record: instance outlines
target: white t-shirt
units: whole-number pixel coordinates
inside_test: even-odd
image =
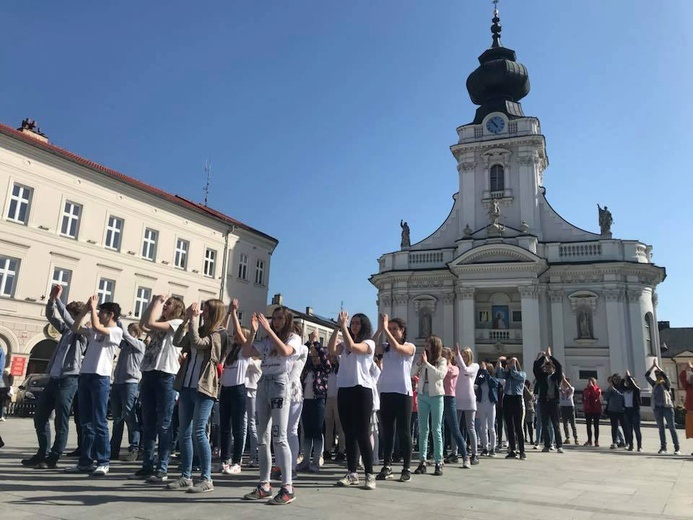
[[[368,344],[368,351],[363,354],[346,350],[343,343],[340,343],[337,348],[341,345],[342,349],[340,356],[340,362],[339,371],[337,375],[337,388],[348,388],[358,386],[373,388],[373,381],[370,372],[370,368],[373,363],[373,355],[375,348],[375,344],[373,340],[368,339],[362,342]]]
[[[307,373],[303,383],[304,387],[304,399],[314,399],[315,395],[313,386],[314,382],[314,375],[312,370],[309,370]]]
[[[380,399],[378,390],[378,386],[379,380],[382,374],[381,370],[374,361],[371,365],[369,372],[371,377],[372,382],[373,406],[373,412],[376,412],[380,410]]]
[[[170,329],[166,332],[156,331],[152,334],[152,338],[150,344],[146,348],[141,367],[142,372],[154,370],[176,375],[180,367],[179,358],[182,349],[173,345],[173,338],[177,329],[182,323],[183,319],[174,319],[167,322]]]
[[[456,356],[457,365],[460,370],[456,386],[456,408],[459,410],[477,410],[477,402],[474,390],[474,385],[479,369],[479,365],[473,362],[470,366],[466,366],[461,356]]]
[[[401,354],[386,345],[383,355],[383,368],[380,377],[378,386],[381,393],[396,393],[410,396],[413,395],[411,380],[411,371],[415,353],[414,345],[410,343],[403,344],[412,348],[412,355]]]
[[[243,357],[242,352],[239,352],[236,360],[229,365],[224,366],[223,372],[220,380],[223,387],[237,386],[245,383],[247,370],[250,364],[249,358]]]
[[[81,367],[80,374],[96,374],[100,376],[111,376],[113,365],[113,360],[123,335],[122,329],[116,326],[109,328],[109,335],[107,336],[100,334],[91,328],[87,328],[88,332],[88,342],[86,352],[83,359]]]
[[[196,389],[197,388],[201,370],[204,359],[204,355],[196,349],[191,349],[189,360],[183,383],[184,387]]]
[[[261,360],[253,358],[248,358],[249,363],[246,372],[245,381],[245,385],[247,390],[256,390],[257,388],[258,382],[262,375]]]
[[[254,347],[260,355],[262,359],[261,368],[264,375],[275,375],[285,373],[290,373],[294,363],[298,356],[302,345],[301,338],[297,335],[292,333],[286,343],[287,346],[293,349],[293,353],[288,356],[284,356],[277,354],[270,355],[275,351],[275,346],[270,337],[267,337],[260,341],[253,344]]]
[[[331,371],[328,375],[328,379],[327,396],[329,398],[336,398],[338,394],[337,377],[339,376],[335,372]]]

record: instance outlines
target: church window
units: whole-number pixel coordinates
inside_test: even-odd
[[[652,323],[652,314],[648,312],[645,316],[645,339],[646,349],[647,355],[652,356],[656,355],[654,348],[653,334]]]
[[[504,176],[504,169],[502,165],[496,164],[491,167],[490,172],[490,192],[505,191]]]

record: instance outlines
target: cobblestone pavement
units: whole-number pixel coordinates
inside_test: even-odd
[[[492,518],[533,519],[612,519],[693,518],[693,440],[682,440],[682,456],[655,454],[659,447],[657,432],[654,428],[643,428],[645,452],[641,453],[608,449],[608,427],[603,426],[601,449],[567,446],[564,454],[528,450],[528,460],[482,459],[481,464],[470,469],[447,464],[443,476],[415,475],[410,483],[380,482],[376,491],[368,491],[358,488],[337,488],[332,485],[345,471],[344,467],[329,462],[318,475],[300,475],[295,482],[297,500],[280,511],[264,504],[243,502],[240,497],[256,485],[258,470],[245,470],[239,475],[215,475],[215,492],[199,495],[167,491],[161,487],[125,479],[139,467],[134,463],[113,462],[109,476],[102,478],[65,474],[60,470],[35,470],[21,467],[19,460],[34,453],[36,440],[31,419],[10,418],[0,425],[0,432],[7,446],[0,450],[0,518],[11,520],[32,519],[185,519],[229,518],[263,520],[277,517],[313,519],[414,518],[463,518],[488,520]],[[73,429],[68,449],[75,448]],[[176,460],[169,475],[176,476]],[[63,467],[71,461],[62,460]]]

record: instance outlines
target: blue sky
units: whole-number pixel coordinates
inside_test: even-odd
[[[272,260],[270,294],[282,292],[289,307],[311,306],[322,315],[335,315],[341,305],[376,317],[375,291],[368,281],[381,254],[399,248],[399,219],[409,221],[413,243],[433,232],[447,217],[457,185],[457,171],[448,147],[456,141],[455,127],[471,121],[475,110],[465,89],[466,78],[477,65],[477,58],[490,44],[490,0],[354,0],[347,2],[320,0],[101,2],[74,0],[70,2],[2,2],[0,20],[5,45],[0,57],[0,122],[16,126],[25,116],[36,119],[53,143],[169,191],[202,201],[205,158],[211,157],[213,172],[210,205],[280,239]],[[688,228],[692,220],[685,201],[691,157],[693,104],[690,100],[692,37],[684,22],[693,19],[693,2],[631,0],[627,2],[523,0],[500,1],[504,45],[517,50],[519,60],[529,68],[532,90],[522,103],[526,114],[540,118],[551,162],[544,178],[548,200],[561,215],[579,227],[598,231],[596,203],[610,206],[616,238],[637,239],[653,245],[655,262],[667,268],[668,278],[659,288],[658,318],[681,327],[692,324],[684,305],[693,289],[688,267],[693,253]]]

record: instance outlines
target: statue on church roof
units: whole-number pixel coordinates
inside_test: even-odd
[[[492,225],[499,225],[500,211],[498,200],[494,200],[490,204],[488,214],[490,218]]]
[[[612,215],[607,206],[603,208],[597,203],[598,208],[599,220],[599,224],[602,237],[608,238],[612,238],[611,228],[613,221]]]
[[[402,230],[401,233],[401,249],[407,248],[411,246],[410,237],[410,229],[408,223],[402,220],[401,219],[400,226]]]

